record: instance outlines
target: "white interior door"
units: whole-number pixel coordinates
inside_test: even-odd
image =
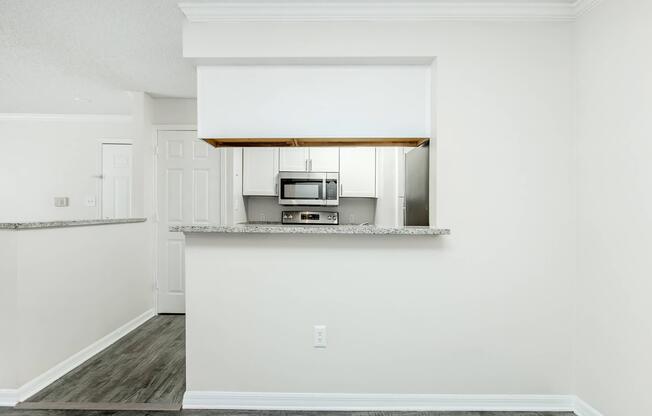
[[[102,146],[102,218],[127,218],[132,216],[132,203],[133,199],[132,190],[132,145],[128,144],[108,144],[104,143]]]
[[[218,151],[196,137],[196,131],[158,131],[157,165],[158,233],[158,268],[157,273],[158,313],[185,313],[185,269],[184,252],[185,240],[182,233],[168,231],[170,225],[186,225],[195,224],[206,225],[220,223],[220,155]]]

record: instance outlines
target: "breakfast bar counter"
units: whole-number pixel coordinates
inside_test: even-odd
[[[0,229],[13,230],[38,229],[53,228],[62,228],[86,226],[123,224],[145,222],[147,218],[120,218],[116,219],[95,219],[73,220],[43,221],[32,221],[10,222],[0,222]]]
[[[276,234],[331,234],[384,235],[429,235],[433,236],[450,234],[450,229],[444,229],[412,226],[406,227],[385,227],[368,225],[289,225],[278,223],[244,223],[231,226],[189,225],[170,226],[169,230],[172,232],[195,233],[227,233]]]

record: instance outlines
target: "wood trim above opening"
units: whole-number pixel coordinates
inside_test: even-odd
[[[215,147],[357,147],[367,146],[374,147],[390,146],[393,147],[417,147],[429,142],[430,138],[418,137],[390,137],[386,138],[372,137],[360,137],[356,138],[203,138],[203,140]]]

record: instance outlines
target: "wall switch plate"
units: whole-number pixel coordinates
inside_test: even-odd
[[[68,207],[69,205],[69,198],[67,197],[54,197],[54,206],[57,207]]]
[[[85,201],[85,205],[88,207],[95,207],[96,205],[96,197],[94,196],[87,196]]]
[[[313,329],[313,346],[316,348],[327,348],[327,334],[325,325],[315,325]]]

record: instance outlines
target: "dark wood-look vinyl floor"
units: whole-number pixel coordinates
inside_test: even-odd
[[[231,410],[186,410],[170,412],[148,411],[87,411],[69,410],[65,411],[55,410],[22,410],[10,408],[0,408],[0,416],[574,416],[573,412],[393,412],[353,412],[341,411],[335,412],[313,411],[253,411]]]
[[[160,315],[151,319],[115,343],[24,402],[25,407],[37,407],[41,404],[52,404],[51,409],[58,409],[62,403],[74,404],[95,403],[144,404],[157,405],[159,409],[168,406],[180,408],[185,390],[185,315]],[[81,410],[71,411],[41,411],[20,409],[20,404],[14,412],[18,415],[131,415],[127,412],[117,413],[90,412]],[[0,415],[15,414],[2,410]],[[141,415],[148,413],[135,413]]]

